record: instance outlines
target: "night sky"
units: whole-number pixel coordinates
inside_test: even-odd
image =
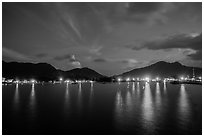
[[[121,73],[136,68],[143,67],[161,60],[171,62],[178,61],[187,66],[196,66],[201,67],[202,61],[202,3],[147,3],[136,2],[134,3],[3,3],[2,26],[2,38],[3,43],[2,50],[3,61],[31,62],[35,63],[42,62],[47,62],[59,69],[68,70],[78,67],[88,67],[95,70],[100,73],[107,75],[111,75]]]

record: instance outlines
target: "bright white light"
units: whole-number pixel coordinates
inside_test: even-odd
[[[130,78],[127,78],[126,81],[130,81]]]
[[[91,83],[93,83],[92,79],[90,82]]]
[[[146,77],[145,79],[148,83],[150,80],[150,78]]]
[[[67,83],[71,81],[67,80],[65,82]]]
[[[159,77],[157,77],[156,79],[158,82],[159,78]]]
[[[132,78],[133,81],[135,81],[135,78]]]
[[[16,80],[15,83],[19,83],[19,80]]]
[[[184,77],[179,78],[182,80],[184,80]]]
[[[33,79],[30,81],[33,83],[35,83],[35,80]]]
[[[64,79],[60,77],[59,80],[62,81]]]
[[[118,78],[117,81],[120,82],[121,80],[121,78]]]

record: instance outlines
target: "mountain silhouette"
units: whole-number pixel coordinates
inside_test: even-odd
[[[89,68],[85,67],[83,68],[77,68],[67,71],[60,71],[59,70],[58,75],[60,75],[67,78],[72,79],[77,79],[92,80],[98,80],[103,77],[106,77],[93,70]]]
[[[101,78],[106,77],[89,68],[78,68],[67,71],[65,71],[57,69],[51,65],[46,63],[36,63],[38,64],[30,63],[26,63],[12,62],[8,62],[2,61],[2,76],[6,78],[19,79],[29,79],[33,78],[39,80],[47,81],[52,80],[57,80],[61,77],[63,77],[65,79],[70,79],[74,80],[79,79],[93,80],[97,80]]]
[[[178,62],[169,63],[164,61],[160,61],[156,63],[142,68],[133,69],[133,70],[127,72],[114,76],[115,77],[138,77],[142,78],[147,77],[154,78],[158,77],[162,78],[169,77],[173,77],[177,78],[183,76],[187,76],[192,77],[193,75],[193,68],[194,70],[194,74],[197,76],[201,76],[202,74],[202,69],[200,68],[195,67],[191,67],[185,66]]]
[[[160,61],[154,64],[141,68],[137,68],[127,72],[117,75],[115,75],[111,77],[107,77],[91,69],[86,67],[84,68],[76,68],[71,70],[65,71],[58,69],[47,63],[36,63],[38,64],[30,63],[8,62],[2,61],[2,76],[6,78],[19,79],[29,79],[34,78],[34,79],[42,81],[57,80],[61,77],[65,79],[78,80],[86,80],[107,81],[111,81],[112,78],[123,77],[121,78],[134,77],[138,77],[142,78],[147,77],[153,78],[160,77],[160,78],[173,77],[177,78],[183,76],[187,76],[192,77],[193,75],[193,68],[195,76],[201,76],[202,74],[202,68],[184,66],[178,62],[169,63],[164,61]]]

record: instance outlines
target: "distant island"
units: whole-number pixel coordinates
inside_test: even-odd
[[[193,75],[197,76],[197,77],[201,77],[202,75],[202,68],[185,66],[178,62],[169,63],[164,61],[160,61],[154,64],[141,68],[137,68],[127,72],[122,73],[122,74],[111,76],[106,76],[99,73],[89,68],[78,68],[66,71],[65,71],[58,69],[47,63],[36,63],[38,64],[31,63],[9,62],[2,61],[2,74],[3,78],[8,79],[17,79],[21,80],[26,79],[34,79],[38,81],[45,81],[45,82],[57,80],[61,77],[65,80],[67,79],[72,80],[89,80],[103,82],[107,82],[116,81],[117,78],[125,79],[129,77],[132,78],[146,78],[144,77],[154,78],[158,77],[162,79],[165,78],[171,78],[169,77],[178,78],[182,76],[185,77],[193,77]],[[194,74],[193,74],[193,70],[194,70]]]
[[[158,77],[163,78],[173,77],[171,78],[189,77],[193,77],[193,75],[197,76],[202,76],[202,68],[194,67],[185,66],[178,62],[175,62],[171,63],[163,61],[160,61],[156,63],[142,68],[137,68],[127,72],[120,74],[113,77],[123,77],[121,78],[130,77],[135,77],[143,78],[145,77],[154,78]]]

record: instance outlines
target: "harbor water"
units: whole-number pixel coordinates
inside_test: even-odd
[[[166,135],[173,134],[202,134],[202,86],[198,85],[182,84],[174,85],[167,83],[160,82],[162,83],[153,82],[149,83],[145,82],[126,82],[122,83],[108,83],[104,84],[100,83],[62,84],[20,84],[2,85],[2,134],[18,134],[20,135],[25,134],[32,135],[39,134],[54,135],[58,134],[63,135],[83,135],[95,135],[130,134],[135,135],[148,134],[161,134]]]

